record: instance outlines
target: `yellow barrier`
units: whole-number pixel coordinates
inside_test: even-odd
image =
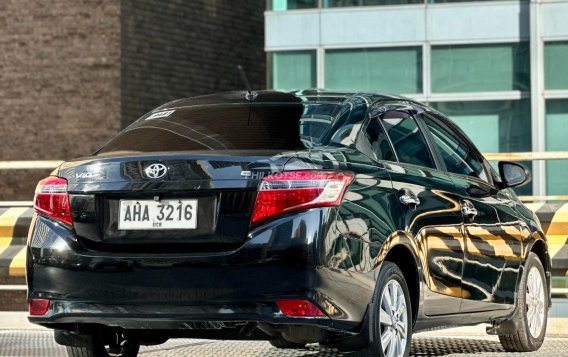
[[[25,273],[26,253],[25,247],[27,234],[34,210],[30,207],[13,207],[11,208],[0,208],[0,277],[4,275],[24,277]],[[553,276],[568,276],[568,205],[531,203],[526,205],[537,214],[548,239],[549,253],[552,260]]]
[[[549,254],[552,260],[553,276],[568,276],[568,204],[546,204],[530,203],[525,205],[538,215],[538,216],[548,241]]]
[[[25,239],[33,211],[31,207],[32,202],[0,202],[0,276],[7,274],[14,276],[25,276]],[[551,205],[539,203],[526,204],[538,215],[549,241],[549,251],[553,261],[553,275],[568,276],[568,204],[562,205]],[[490,161],[518,161],[541,160],[559,160],[568,159],[568,152],[518,152],[516,153],[488,153],[483,155]],[[57,168],[63,161],[58,160],[42,160],[40,161],[0,161],[0,170],[50,169]],[[564,196],[520,196],[522,200],[528,202],[553,200],[558,201],[568,201],[568,195]]]
[[[29,207],[12,207],[8,208],[0,209],[0,277],[5,276],[25,276],[26,250],[26,239],[31,219],[33,213],[33,209]]]

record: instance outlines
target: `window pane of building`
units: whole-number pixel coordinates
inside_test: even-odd
[[[317,8],[318,6],[318,0],[269,0],[269,10],[277,11],[281,11],[298,9]]]
[[[531,151],[531,120],[530,99],[515,101],[494,101],[472,102],[450,102],[430,103],[435,108],[446,115],[464,131],[482,153],[508,152]]]
[[[461,2],[469,2],[474,1],[472,0],[428,0],[428,3],[444,3]],[[494,0],[473,0],[475,1],[492,1]]]
[[[332,7],[339,7],[362,6],[370,6],[385,5],[408,4],[419,4],[424,3],[424,0],[323,0],[323,8]]]
[[[545,89],[568,89],[568,41],[563,41],[561,42],[552,42],[546,43],[544,47],[545,67]]]
[[[529,46],[527,42],[511,44],[463,45],[433,46],[432,51],[432,74],[432,92],[439,93],[488,91],[530,90]]]
[[[270,54],[270,64],[271,76],[270,74],[271,85],[272,89],[285,90],[304,89],[316,87],[316,56],[315,51],[289,51],[287,52],[275,52]]]
[[[326,89],[366,91],[379,91],[383,92],[409,94],[422,92],[422,51],[420,47],[402,47],[404,48],[335,50],[327,50],[325,56],[325,85]]]
[[[561,99],[557,100],[548,100],[546,103],[546,151],[568,151],[568,141],[566,137],[568,122],[568,99]],[[546,160],[546,167],[547,195],[568,195],[568,160]]]
[[[531,151],[531,111],[529,98],[517,101],[494,101],[472,102],[449,102],[431,103],[432,106],[447,116],[463,130],[482,153],[513,152]],[[519,195],[528,195],[532,193],[532,186],[530,184],[514,189]],[[522,162],[527,168],[531,169],[531,162]]]

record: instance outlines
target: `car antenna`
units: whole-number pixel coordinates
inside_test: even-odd
[[[242,66],[237,64],[237,68],[244,83],[247,90],[245,97],[249,102],[249,103],[253,101],[257,98],[258,94],[257,92],[253,91],[251,85],[245,72]],[[248,116],[247,125],[250,125],[251,114],[251,110],[249,107],[249,112]]]
[[[247,90],[246,99],[250,101],[253,101],[259,95],[254,91],[252,89],[252,87],[244,70],[242,66],[237,64],[237,68],[244,83]]]
[[[245,85],[247,91],[250,92],[252,91],[251,85],[245,72],[242,66],[241,65],[237,65],[237,68],[240,74],[242,80]]]

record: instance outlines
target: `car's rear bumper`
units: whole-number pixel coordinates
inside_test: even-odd
[[[169,330],[211,330],[234,327],[252,322],[257,323],[266,323],[280,325],[290,324],[297,325],[314,325],[329,330],[344,330],[334,327],[333,321],[328,316],[319,318],[292,318],[284,316],[270,302],[264,303],[234,304],[222,305],[213,302],[208,305],[181,305],[177,306],[167,305],[104,305],[93,303],[83,303],[58,300],[53,302],[47,315],[39,317],[32,316],[28,317],[31,322],[49,327],[64,324],[94,324],[138,330],[150,329]]]
[[[253,231],[245,244],[235,251],[205,254],[136,254],[91,252],[81,249],[72,231],[42,217],[34,217],[28,245],[28,299],[50,299],[51,305],[47,315],[30,317],[31,322],[49,326],[78,323],[107,325],[133,329],[186,329],[238,321],[283,324],[317,325],[330,330],[358,330],[371,297],[373,285],[362,275],[360,279],[355,279],[344,271],[329,268],[321,261],[323,254],[318,252],[318,245],[322,244],[328,219],[333,212],[329,209],[316,209],[279,220]],[[327,316],[318,318],[293,318],[282,315],[276,304],[278,299],[306,299],[317,305]]]

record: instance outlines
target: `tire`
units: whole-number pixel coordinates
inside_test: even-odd
[[[269,343],[274,347],[281,349],[300,349],[305,348],[305,344],[290,342],[282,338],[277,338],[269,340]]]
[[[542,263],[536,254],[531,251],[525,264],[525,268],[518,289],[518,294],[517,309],[511,321],[514,325],[516,331],[514,333],[499,335],[500,342],[505,350],[511,352],[530,352],[538,350],[542,345],[544,341],[546,331],[548,307],[548,288]]]
[[[408,287],[402,272],[396,264],[386,261],[382,265],[378,278],[373,299],[375,310],[371,317],[373,326],[372,338],[367,349],[359,351],[351,355],[370,357],[383,357],[389,353],[391,348],[397,347],[392,356],[397,357],[409,357],[412,333],[412,314],[411,301]],[[399,328],[392,327],[391,325],[393,316],[389,315],[388,306],[401,306],[403,300],[405,309],[399,316],[395,314],[394,318]],[[389,304],[387,295],[385,295],[387,288],[389,292],[396,291],[397,301],[390,300],[392,304]],[[391,336],[391,338],[383,350],[383,341],[387,336]],[[404,333],[400,323],[405,324]],[[400,342],[397,345],[392,343],[396,341]],[[395,295],[390,292],[389,296]],[[393,340],[392,337],[399,338]]]
[[[68,356],[71,357],[136,357],[138,354],[140,346],[139,344],[129,343],[125,346],[117,346],[113,348],[105,345],[98,339],[93,341],[91,345],[87,347],[82,347],[66,346]]]

